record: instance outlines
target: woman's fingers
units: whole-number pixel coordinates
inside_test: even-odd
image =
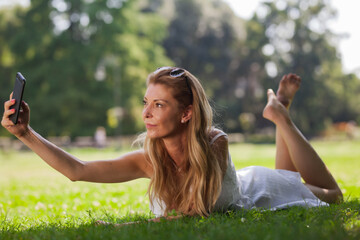
[[[5,127],[9,126],[13,126],[14,125],[12,121],[11,121],[9,117],[13,114],[15,113],[15,109],[10,109],[11,106],[15,104],[15,99],[13,99],[6,101],[4,104],[4,111],[3,116],[1,121],[1,125]]]
[[[6,115],[7,117],[15,113],[16,110],[14,109],[10,109],[6,111]]]
[[[3,117],[7,118],[11,115],[15,113],[15,109],[10,109],[11,106],[15,104],[15,100],[11,100],[6,102],[5,101],[4,108],[4,113]]]
[[[4,115],[2,116],[7,117],[15,113],[15,109],[5,108],[4,113]]]
[[[5,111],[9,109],[11,106],[15,104],[15,99],[13,99],[6,101],[4,104],[4,109]]]
[[[22,111],[26,114],[30,111],[29,105],[24,101],[22,101],[21,104]]]
[[[10,107],[14,105],[16,101],[16,100],[11,98],[12,96],[12,92],[9,100],[4,103],[4,111],[1,123],[4,127],[7,126],[12,126],[15,124],[10,120],[10,116],[15,113],[16,110],[14,109],[10,109]],[[28,121],[28,117],[30,109],[29,108],[28,104],[24,101],[22,101],[21,104],[20,114],[19,115],[18,122],[20,125],[23,121],[24,122]]]
[[[10,107],[14,105],[16,101],[15,99],[10,99],[4,103],[4,115],[5,117],[15,113],[15,109],[10,109]],[[20,112],[23,113],[28,114],[29,110],[30,110],[28,104],[24,101],[22,101],[21,104],[21,108]]]
[[[2,118],[1,125],[6,128],[10,126],[12,126],[15,124],[10,120],[9,116],[13,114],[14,112],[15,114],[15,109],[9,109],[5,110]]]
[[[27,124],[29,120],[29,115],[30,109],[28,105],[25,101],[22,101],[21,106],[20,114],[18,119],[18,123],[21,124]]]

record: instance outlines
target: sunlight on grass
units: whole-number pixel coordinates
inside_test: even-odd
[[[81,238],[113,238],[118,232],[111,228],[94,227],[93,223],[97,220],[102,220],[114,223],[122,223],[132,221],[144,222],[154,216],[150,213],[148,196],[146,194],[149,180],[142,179],[120,184],[103,184],[80,182],[72,182],[51,168],[32,152],[0,152],[0,239],[2,234],[11,238],[18,238],[29,239],[35,234],[39,238],[53,238],[57,239],[74,238],[80,234]],[[150,234],[155,230],[154,237],[161,232],[159,238],[187,239],[206,235],[210,238],[234,239],[240,235],[246,238],[256,235],[258,239],[273,238],[286,239],[297,231],[300,240],[312,236],[322,238],[329,236],[339,240],[346,236],[359,236],[360,228],[359,202],[350,202],[360,197],[360,179],[358,174],[360,153],[360,142],[314,142],[314,147],[330,169],[344,191],[345,199],[350,201],[338,206],[316,210],[296,209],[283,212],[243,211],[232,213],[215,215],[208,218],[188,218],[170,223],[154,224],[143,224],[122,230],[127,233],[126,238],[122,235],[116,235],[122,238],[127,239],[137,238],[152,239]],[[252,144],[236,144],[230,146],[230,153],[237,169],[251,165],[257,165],[274,168],[275,148],[273,144],[256,145]],[[108,159],[114,158],[125,152],[112,149],[78,149],[69,151],[82,160]],[[161,235],[163,231],[171,231],[171,235]],[[219,235],[225,229],[229,229],[227,234]],[[267,229],[268,234],[260,233]]]

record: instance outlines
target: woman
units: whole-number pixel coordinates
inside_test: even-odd
[[[181,68],[163,67],[150,74],[147,80],[147,88],[144,98],[144,107],[142,116],[147,129],[138,139],[143,142],[143,149],[131,152],[112,160],[96,161],[82,161],[59,148],[36,133],[29,125],[30,111],[28,105],[23,101],[18,125],[14,125],[8,117],[15,112],[9,108],[16,102],[10,100],[5,103],[2,125],[42,158],[47,163],[73,181],[84,181],[105,183],[124,182],[139,178],[150,178],[149,193],[152,211],[158,216],[165,216],[173,209],[184,215],[196,215],[207,216],[210,212],[242,208],[263,207],[276,209],[294,205],[317,206],[341,201],[342,193],[333,177],[317,154],[290,119],[288,111],[292,100],[300,85],[300,78],[292,73],[282,78],[276,96],[272,90],[268,90],[268,102],[262,115],[276,125],[276,157],[275,170],[259,167],[249,167],[236,172],[228,151],[228,141],[225,133],[212,127],[212,111],[200,82],[189,72]],[[305,184],[300,183],[303,177]]]

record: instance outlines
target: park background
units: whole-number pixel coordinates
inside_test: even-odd
[[[337,13],[330,1],[316,0],[294,1],[271,1],[261,3],[250,19],[239,18],[226,3],[220,0],[203,1],[195,0],[170,1],[156,0],[149,1],[145,0],[131,1],[115,0],[97,1],[35,0],[26,5],[3,5],[0,9],[0,73],[1,77],[0,100],[4,102],[13,88],[16,72],[20,71],[28,79],[24,97],[31,107],[31,126],[45,137],[69,137],[66,141],[85,136],[92,137],[99,126],[104,127],[108,136],[127,136],[137,134],[145,130],[141,117],[142,101],[145,90],[145,80],[148,74],[160,66],[168,65],[184,67],[197,76],[203,84],[216,113],[215,124],[229,133],[241,133],[250,141],[269,141],[273,133],[273,125],[262,118],[262,110],[266,101],[266,88],[276,89],[282,75],[292,72],[302,76],[302,86],[294,101],[291,112],[296,123],[307,137],[323,136],[338,130],[347,133],[349,137],[356,137],[356,127],[360,122],[360,80],[356,72],[343,72],[342,56],[338,47],[345,34],[335,33],[329,28],[329,24],[336,19]],[[6,130],[1,128],[0,136],[8,137]]]

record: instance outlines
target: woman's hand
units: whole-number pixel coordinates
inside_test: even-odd
[[[10,115],[14,114],[15,113],[15,109],[10,109],[11,106],[15,104],[15,99],[12,99],[13,92],[12,94],[11,92],[10,99],[4,103],[4,111],[1,123],[1,125],[5,128],[12,134],[19,138],[19,137],[23,136],[29,131],[29,127],[30,111],[28,104],[23,101],[21,104],[21,107],[18,119],[18,123],[15,125],[10,119]]]

